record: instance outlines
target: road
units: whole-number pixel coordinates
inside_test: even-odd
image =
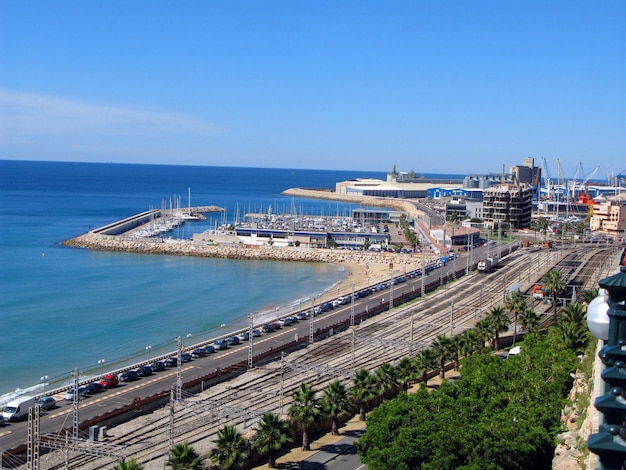
[[[176,369],[170,369],[129,384],[122,384],[114,389],[85,399],[81,401],[79,410],[81,422],[103,414],[110,410],[128,405],[138,398],[142,399],[159,393],[168,392],[176,383]],[[248,356],[248,349],[245,344],[184,364],[182,368],[183,381],[187,382],[210,375],[217,369],[223,370],[235,363],[246,363]],[[395,299],[421,292],[421,285],[439,284],[454,277],[453,270],[463,271],[467,264],[466,258],[460,258],[426,276],[419,276],[404,283],[393,286],[393,295]],[[258,338],[254,338],[253,349],[254,355],[278,349],[280,345],[294,340],[296,335],[301,339],[308,339],[310,325],[308,321],[304,321]],[[72,404],[61,400],[58,407],[41,418],[41,433],[52,433],[64,428],[70,428],[72,423]],[[355,316],[358,322],[360,316],[387,308],[392,290],[386,289],[356,301],[354,305]],[[0,430],[0,448],[5,449],[14,448],[27,442],[27,423],[11,423]],[[352,306],[348,304],[314,318],[314,330],[323,330],[349,318]],[[474,250],[473,256],[474,265],[484,254],[485,247]],[[418,324],[416,335],[421,331]]]

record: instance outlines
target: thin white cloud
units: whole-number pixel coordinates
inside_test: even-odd
[[[189,115],[177,113],[165,113],[113,106],[86,103],[64,98],[46,95],[18,92],[0,89],[0,134],[11,140],[24,136],[50,135],[151,135],[156,133],[205,135],[221,133],[223,129],[214,123]]]

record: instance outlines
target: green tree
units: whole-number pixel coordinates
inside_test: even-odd
[[[518,315],[523,312],[527,308],[526,301],[522,293],[518,291],[513,293],[506,298],[505,302],[505,306],[508,311],[514,315],[513,343],[515,346],[517,331]]]
[[[549,226],[549,221],[548,219],[544,217],[540,217],[534,222],[533,227],[536,230],[540,231],[544,236],[544,239],[547,230]]]
[[[375,396],[375,383],[373,378],[368,370],[362,368],[356,371],[353,384],[349,391],[349,395],[354,401],[358,408],[361,422],[365,420],[365,404]]]
[[[249,458],[249,445],[240,432],[233,425],[226,425],[217,431],[217,441],[214,441],[215,447],[209,452],[209,457],[213,462],[218,464],[222,469],[232,469],[241,468],[242,464]]]
[[[309,437],[308,431],[310,426],[315,422],[319,421],[321,415],[321,411],[318,400],[315,396],[315,392],[309,384],[302,383],[298,389],[293,395],[293,402],[289,409],[288,414],[302,429],[302,450],[310,450]]]
[[[201,463],[201,458],[192,446],[191,447],[186,440],[184,443],[175,445],[169,452],[168,459],[166,466],[170,467],[174,470],[200,470],[204,468]]]
[[[133,459],[130,459],[132,460],[118,462],[113,468],[113,470],[143,470],[144,467]]]
[[[557,270],[552,270],[544,276],[543,282],[544,288],[550,290],[552,296],[553,310],[553,317],[556,318],[557,308],[557,302],[559,294],[564,291],[566,287],[566,283],[561,272]]]
[[[599,292],[597,288],[593,288],[591,289],[585,290],[580,293],[580,301],[585,304],[588,305],[593,299],[597,297]]]
[[[493,332],[493,345],[495,350],[499,350],[500,346],[499,342],[500,334],[509,330],[510,321],[508,315],[505,309],[500,306],[494,306],[489,312],[486,319]]]
[[[489,321],[488,317],[481,320],[476,324],[475,329],[477,331],[477,335],[481,342],[478,351],[481,354],[483,354],[485,350],[485,342],[493,343],[495,339],[494,334]]]
[[[388,363],[384,361],[374,373],[374,378],[378,392],[382,395],[383,399],[387,399],[389,392],[397,388],[399,384],[396,376],[394,368]]]
[[[403,357],[395,368],[396,377],[400,382],[402,386],[403,390],[407,391],[410,385],[410,382],[414,380],[416,374],[415,370],[414,363],[408,356]]]
[[[427,391],[424,387],[414,394],[400,394],[396,399],[385,402],[369,415],[367,429],[357,443],[357,449],[362,462],[372,470],[387,469],[462,470],[517,470],[537,468],[550,468],[557,434],[561,428],[560,418],[571,379],[569,375],[577,365],[576,358],[556,332],[550,332],[546,335],[526,335],[523,352],[504,361],[493,355],[476,355],[461,364],[462,381],[454,382],[445,381],[436,391]]]
[[[520,315],[519,320],[522,327],[524,329],[528,332],[535,332],[539,330],[540,320],[539,316],[535,310],[527,308],[527,309],[523,311]]]
[[[280,450],[283,446],[291,441],[289,424],[281,419],[276,415],[272,413],[264,413],[255,428],[256,433],[252,441],[255,448],[262,454],[267,454],[269,468],[276,468],[276,452]]]
[[[415,368],[419,371],[420,375],[420,380],[423,382],[427,382],[427,373],[437,368],[438,363],[431,349],[426,348],[419,351],[416,355],[414,359],[415,364]]]
[[[439,374],[442,379],[445,378],[445,363],[449,360],[453,358],[453,347],[452,340],[444,335],[439,335],[433,340],[432,347],[432,351],[439,364]]]
[[[322,397],[320,401],[321,408],[324,413],[332,418],[331,435],[338,435],[338,419],[341,415],[349,412],[352,408],[346,388],[340,380],[335,380],[328,385],[323,391]]]

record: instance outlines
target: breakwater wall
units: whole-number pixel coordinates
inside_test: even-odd
[[[397,268],[404,265],[408,270],[412,267],[417,268],[423,264],[424,259],[415,257],[405,254],[313,248],[254,246],[231,246],[209,245],[188,240],[146,239],[126,239],[122,237],[108,236],[92,233],[88,233],[62,242],[63,245],[88,249],[104,251],[141,253],[186,256],[209,257],[227,259],[252,260],[291,261],[333,263],[353,263],[365,266],[366,264],[381,265],[395,264]]]
[[[357,204],[364,206],[391,208],[408,213],[410,217],[414,218],[424,214],[411,202],[404,199],[389,198],[336,193],[336,192],[317,190],[298,188],[291,188],[280,193],[285,195],[308,198],[319,199],[332,200]]]

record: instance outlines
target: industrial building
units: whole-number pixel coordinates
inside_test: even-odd
[[[519,185],[513,185],[503,184],[491,187],[484,191],[483,202],[483,219],[490,225],[495,226],[505,223],[512,224],[516,229],[529,228],[531,225],[531,221],[533,190],[530,185],[523,183]]]

